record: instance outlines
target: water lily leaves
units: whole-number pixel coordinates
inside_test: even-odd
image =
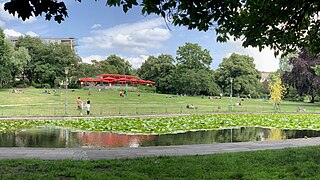
[[[201,115],[193,115],[176,117],[160,118],[155,117],[149,118],[102,118],[59,120],[6,120],[0,121],[0,131],[15,131],[34,127],[51,126],[64,127],[77,130],[90,131],[99,131],[140,134],[162,134],[188,131],[195,130],[207,130],[227,128],[238,127],[270,127],[282,129],[309,129],[316,130],[320,129],[320,115],[314,114],[217,114]]]

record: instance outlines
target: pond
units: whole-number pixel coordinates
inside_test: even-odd
[[[205,144],[256,141],[278,140],[285,139],[303,138],[310,137],[320,137],[320,131],[306,130],[283,130],[271,128],[251,127],[246,127],[229,129],[200,131],[193,131],[182,133],[158,135],[139,135],[121,134],[105,132],[87,132],[75,131],[68,129],[47,127],[43,128],[27,129],[21,131],[13,132],[4,132],[0,133],[0,147],[35,147],[68,148],[76,148],[80,147],[95,148],[131,147],[148,146],[163,146],[180,145]]]

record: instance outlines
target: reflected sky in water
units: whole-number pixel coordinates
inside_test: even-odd
[[[14,132],[6,132],[0,133],[0,147],[36,147],[69,148],[76,148],[80,147],[93,148],[103,148],[126,147],[153,146],[191,145],[192,144],[207,144],[220,143],[237,142],[260,141],[289,139],[312,137],[320,137],[320,131],[306,130],[283,130],[271,128],[267,128],[253,127],[217,130],[202,131],[198,131],[174,134],[154,135],[142,135],[122,134],[103,132],[83,132],[66,129],[47,127],[43,128],[30,129]]]

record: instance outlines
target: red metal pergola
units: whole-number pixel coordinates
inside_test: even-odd
[[[78,80],[81,82],[93,82],[98,83],[100,82],[109,83],[109,85],[113,84],[118,82],[122,84],[126,83],[130,83],[134,85],[140,84],[143,85],[151,85],[155,84],[155,82],[148,80],[144,80],[140,79],[139,80],[137,76],[128,75],[114,74],[99,74],[101,75],[97,78],[82,78]]]
[[[112,83],[114,83],[118,80],[116,78],[108,77],[104,78],[103,77],[103,82]]]
[[[125,83],[130,81],[130,79],[124,78],[120,78],[116,80],[119,81],[121,83]]]
[[[97,78],[92,81],[94,82],[102,82],[104,80],[101,78]]]
[[[155,84],[155,82],[148,80],[146,80],[145,83],[148,84]]]
[[[78,80],[81,82],[93,82],[94,79],[92,78],[82,78]]]

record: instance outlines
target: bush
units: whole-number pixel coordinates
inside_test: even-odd
[[[21,88],[27,88],[29,86],[26,84],[19,84],[14,87]]]
[[[152,92],[152,93],[156,92],[156,87],[155,86],[141,85],[137,85],[138,90],[141,92]]]
[[[51,85],[46,83],[42,84],[37,84],[39,83],[32,82],[32,86],[36,88],[42,88],[47,87],[45,88],[50,89],[51,87]]]
[[[81,88],[80,84],[72,83],[74,84],[70,84],[69,83],[68,88],[73,89],[80,89]]]

